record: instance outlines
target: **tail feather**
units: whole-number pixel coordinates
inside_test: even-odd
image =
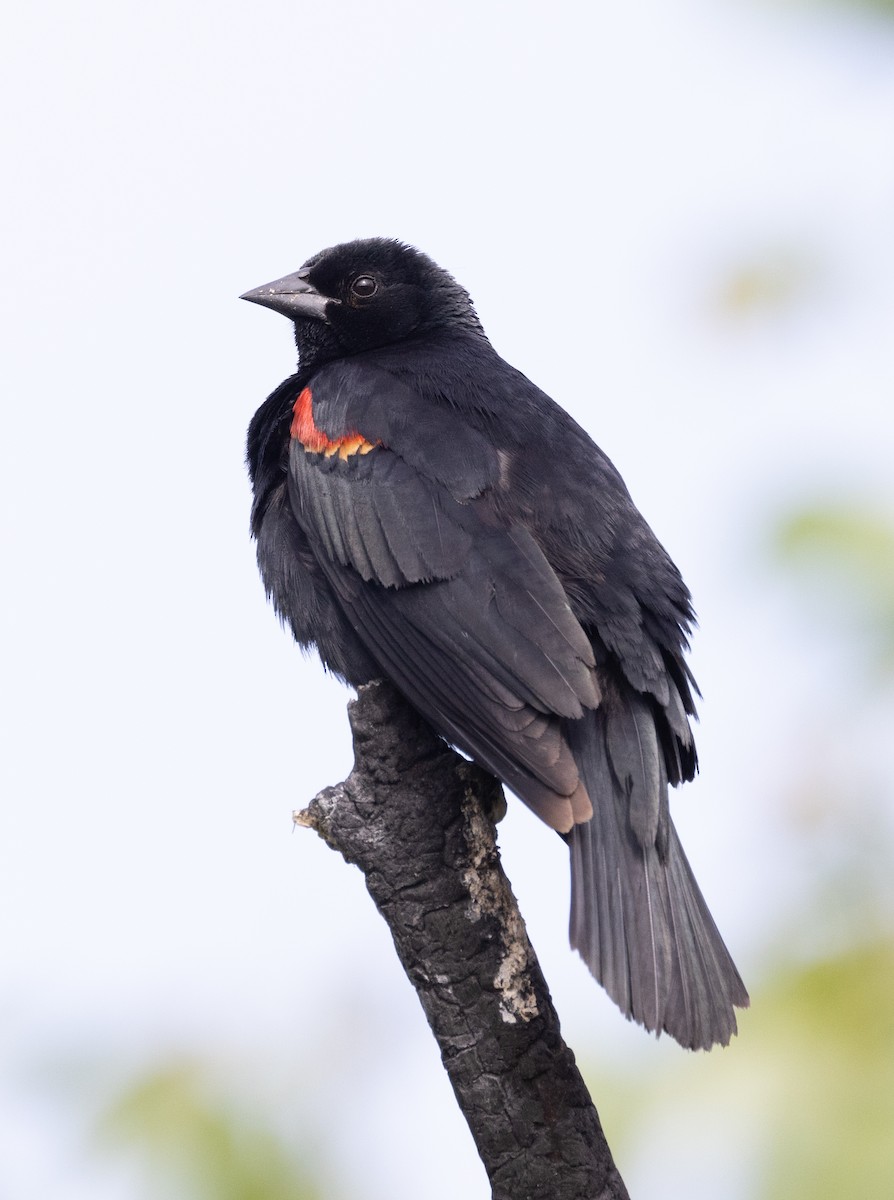
[[[666,1032],[692,1050],[727,1043],[737,1030],[734,1006],[747,1007],[748,995],[696,883],[669,815],[664,757],[658,750],[654,717],[644,698],[634,692],[606,697],[606,704],[580,721],[567,722],[567,736],[595,811],[590,821],[576,825],[569,836],[572,878],[571,943],[625,1014],[656,1033]]]

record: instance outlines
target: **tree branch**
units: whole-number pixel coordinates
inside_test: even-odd
[[[389,684],[371,683],[349,707],[356,763],[347,781],[322,791],[294,820],[317,831],[328,844],[361,869],[374,902],[389,925],[400,960],[417,993],[440,1048],[444,1065],[491,1182],[494,1200],[627,1200],[628,1193],[615,1167],[596,1112],[571,1053],[561,1038],[558,1018],[508,882],[500,865],[493,822],[506,812],[502,788],[494,778],[447,747]]]

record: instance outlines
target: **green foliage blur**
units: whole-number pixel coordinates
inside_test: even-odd
[[[868,1199],[894,1196],[894,909],[890,868],[893,846],[890,817],[892,783],[889,772],[879,802],[867,788],[831,797],[829,819],[820,823],[816,838],[832,835],[841,855],[817,857],[819,864],[846,863],[847,872],[832,871],[833,892],[845,917],[835,935],[837,951],[771,974],[755,1001],[755,1023],[750,1028],[773,1086],[764,1114],[764,1185],[759,1194],[767,1200],[823,1200],[846,1195]],[[808,505],[781,518],[773,535],[774,552],[782,568],[801,588],[835,601],[822,607],[828,635],[848,642],[855,672],[864,679],[864,691],[888,693],[894,681],[894,520],[870,507],[822,504]],[[817,878],[810,917],[820,921],[828,910],[828,879]],[[848,731],[841,714],[832,710],[829,738]]]
[[[761,1008],[757,1028],[750,1031],[759,1039],[760,1059],[751,1070],[764,1069],[773,1086],[766,1115],[762,1197],[766,1200],[822,1200],[845,1196],[882,1200],[894,1190],[894,938],[890,936],[775,976],[756,1001]]]
[[[894,526],[885,515],[866,508],[820,503],[796,511],[783,519],[775,535],[775,549],[781,565],[811,587],[815,595],[826,598],[827,616],[837,612],[846,634],[849,626],[863,640],[862,655],[872,674],[889,684],[894,676]]]
[[[884,18],[894,18],[894,0],[795,0],[800,6],[821,9],[831,9],[840,8],[859,11],[863,10],[868,13],[878,15]]]
[[[197,1061],[177,1061],[134,1080],[110,1105],[98,1123],[95,1140],[99,1152],[134,1157],[147,1184],[146,1196],[184,1197],[190,1200],[321,1200],[334,1194],[331,1186],[323,1190],[321,1168],[299,1130],[290,1146],[258,1112],[228,1094],[225,1086],[213,1080],[211,1071]]]

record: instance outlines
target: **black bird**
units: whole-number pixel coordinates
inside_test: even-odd
[[[697,687],[683,656],[694,610],[677,568],[633,504],[619,473],[586,433],[552,400],[493,351],[465,289],[424,254],[398,241],[370,238],[337,246],[316,255],[296,272],[243,296],[293,320],[300,365],[257,411],[249,428],[247,454],[254,494],[252,525],[263,582],[276,610],[302,647],[315,646],[326,667],[353,686],[387,677],[443,737],[499,777],[570,845],[572,878],[570,941],[627,1017],[694,1049],[727,1043],[736,1031],[735,1006],[747,1006],[748,996],[693,877],[669,814],[668,787],[693,778],[698,763],[690,724]]]

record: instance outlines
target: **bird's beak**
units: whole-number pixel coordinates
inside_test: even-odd
[[[319,292],[308,281],[304,269],[244,293],[240,298],[272,309],[291,319],[298,317],[307,317],[327,321],[326,309],[328,304],[337,302]]]

